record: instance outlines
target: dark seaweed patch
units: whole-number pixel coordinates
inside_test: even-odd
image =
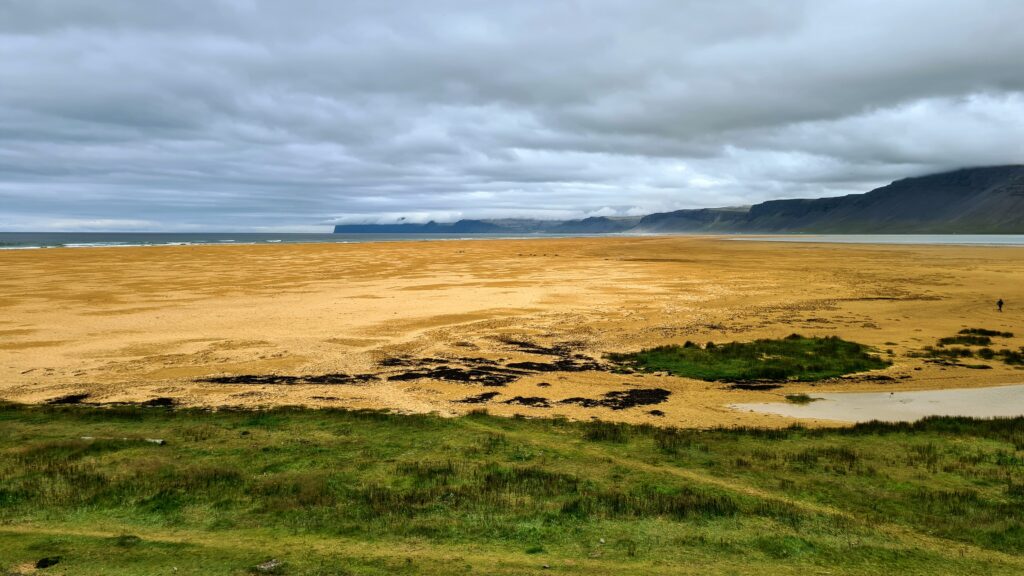
[[[583,362],[567,358],[562,358],[550,363],[527,361],[510,363],[506,365],[509,368],[534,372],[573,372],[592,371],[603,370],[602,366],[588,358],[588,361]]]
[[[485,392],[478,395],[472,396],[467,397],[461,400],[455,401],[460,403],[475,404],[480,404],[485,403],[491,400],[501,394],[497,392]]]
[[[306,376],[278,375],[242,375],[211,377],[197,381],[219,384],[269,385],[330,384],[357,384],[383,378],[396,382],[429,379],[494,387],[504,386],[531,374],[562,371],[566,372],[597,371],[606,368],[586,355],[572,353],[580,343],[565,342],[547,348],[524,340],[504,340],[503,342],[529,354],[557,356],[552,362],[516,362],[503,365],[504,359],[496,360],[480,357],[467,357],[447,359],[423,357],[417,358],[406,355],[385,358],[376,363],[383,369],[381,374],[361,374],[357,375],[333,374]]]
[[[281,384],[289,385],[298,383],[299,378],[295,376],[275,375],[243,375],[212,377],[205,378],[197,380],[200,382],[218,384],[247,384],[251,385],[274,384],[274,385]]]
[[[79,404],[91,396],[89,394],[84,393],[82,394],[72,394],[54,398],[48,401],[47,404],[56,405],[64,405]]]
[[[437,358],[412,358],[408,356],[399,356],[384,359],[378,362],[378,365],[382,367],[417,367],[441,365],[447,364],[448,360]]]
[[[282,375],[239,375],[235,376],[213,377],[199,380],[207,383],[224,384],[271,384],[275,385],[280,384],[290,385],[298,382],[298,377]]]
[[[671,394],[668,390],[657,388],[651,389],[631,389],[623,391],[614,391],[607,393],[600,399],[594,399],[577,397],[569,398],[560,401],[561,404],[576,404],[585,408],[606,407],[615,410],[620,410],[640,406],[664,403]]]
[[[479,357],[464,357],[457,359],[462,363],[470,365],[497,365],[496,361],[490,359]]]
[[[512,339],[503,339],[502,342],[512,347],[518,351],[526,353],[540,355],[563,356],[569,353],[570,351],[561,346],[545,347],[541,346],[532,342]]]
[[[745,382],[735,383],[728,386],[728,389],[735,390],[762,391],[767,391],[781,388],[781,385],[767,383]]]
[[[488,367],[467,368],[451,367],[439,367],[422,370],[413,371],[397,374],[388,377],[388,381],[403,381],[414,380],[423,378],[483,385],[489,387],[504,386],[526,375],[526,373],[519,371]]]
[[[168,408],[176,406],[176,402],[174,399],[167,397],[158,397],[145,401],[140,404],[145,407],[159,407]]]
[[[658,417],[664,417],[665,413],[663,411],[656,409],[654,409],[647,412],[650,415]]]
[[[540,397],[529,397],[517,396],[504,402],[505,404],[518,405],[541,408],[549,408],[551,407],[548,399]]]
[[[647,405],[658,404],[665,402],[671,394],[668,390],[657,388],[651,389],[632,389],[624,391],[616,391],[610,392],[605,395],[605,405],[614,410],[620,410],[632,407]]]
[[[528,341],[507,338],[500,340],[505,344],[511,346],[518,351],[530,354],[566,357],[570,356],[575,349],[580,347],[580,342],[564,342],[555,344],[549,347],[542,346],[538,344]]]
[[[199,382],[218,384],[269,385],[291,385],[314,384],[344,385],[357,384],[379,379],[375,375],[367,374],[349,375],[342,373],[330,373],[332,374],[301,376],[279,375],[270,374],[266,375],[241,375],[210,377],[197,380]]]
[[[306,376],[300,377],[301,383],[320,384],[355,384],[368,382],[379,379],[376,375],[370,374],[364,374],[348,375],[341,373],[328,374],[316,376]]]
[[[559,404],[576,404],[585,408],[590,408],[602,406],[602,400],[579,397],[571,397],[559,401]]]

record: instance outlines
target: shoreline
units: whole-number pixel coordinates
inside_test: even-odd
[[[287,245],[299,245],[366,244],[388,242],[415,242],[489,240],[545,240],[565,238],[585,238],[616,237],[623,236],[618,234],[569,234],[565,235],[547,234],[509,236],[505,235],[472,235],[450,236],[443,234],[411,234],[407,235],[395,234],[299,234],[293,233],[271,234],[247,233],[216,233],[212,232],[207,235],[233,236],[260,235],[267,239],[253,241],[230,239],[215,239],[191,241],[187,240],[171,241],[157,243],[151,242],[120,243],[111,241],[90,243],[86,242],[76,242],[64,244],[16,246],[5,246],[0,243],[0,250],[37,250],[99,248],[144,248],[182,246],[256,246],[280,244]],[[290,240],[286,237],[295,235],[319,237],[311,240]],[[118,234],[145,236],[147,234],[127,233],[95,233],[100,236],[114,236]],[[202,236],[205,234],[181,233],[166,233],[172,236],[180,235],[186,237]],[[335,236],[338,240],[329,240]],[[165,233],[157,233],[153,235],[162,235]]]
[[[208,235],[231,236],[262,235],[268,238],[256,241],[232,239],[186,240],[159,242],[120,243],[111,241],[82,242],[48,245],[0,245],[0,251],[106,248],[147,248],[185,246],[256,246],[280,244],[285,245],[314,245],[433,242],[442,241],[513,240],[535,240],[623,238],[679,238],[716,239],[747,242],[767,242],[809,244],[848,244],[872,246],[931,246],[1024,247],[1024,235],[985,234],[847,234],[789,233],[769,234],[747,233],[636,233],[576,234],[473,235],[448,236],[444,234],[337,234],[338,240],[327,240],[335,234],[308,234],[322,238],[306,240],[290,240],[286,237],[299,233],[268,234],[254,233],[226,233],[212,232]],[[104,236],[128,235],[147,236],[138,233],[80,233]],[[186,237],[204,235],[191,233],[153,233],[157,235],[181,236]],[[1010,239],[1002,242],[980,240],[986,237]],[[23,234],[0,232],[0,240],[3,234]]]

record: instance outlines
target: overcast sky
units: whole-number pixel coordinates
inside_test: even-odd
[[[512,1],[280,1],[0,0],[0,230],[269,230],[328,231],[330,223],[519,216],[550,218],[637,214],[684,208],[751,204],[771,198],[824,196],[866,191],[898,178],[966,166],[1024,162],[1024,7],[1020,0]]]

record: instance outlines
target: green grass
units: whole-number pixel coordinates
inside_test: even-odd
[[[803,393],[797,394],[788,394],[784,397],[787,401],[795,404],[808,404],[821,399],[812,397],[807,394]]]
[[[246,574],[267,559],[281,560],[280,574],[524,574],[550,566],[551,573],[626,574],[851,574],[1020,573],[1024,568],[1024,419],[981,421],[938,417],[915,425],[870,424],[836,430],[684,430],[620,424],[496,418],[482,413],[456,419],[331,410],[278,409],[259,412],[0,405],[0,574],[46,557],[61,557],[56,573],[81,574]],[[144,438],[163,438],[166,446],[145,442]]]
[[[984,329],[962,329],[956,336],[940,338],[937,342],[937,346],[926,346],[921,351],[910,354],[914,357],[926,358],[932,361],[949,365],[970,368],[991,369],[988,364],[964,364],[959,361],[968,358],[979,358],[985,360],[998,360],[1008,365],[1018,367],[1024,366],[1024,346],[1017,350],[1004,348],[997,351],[989,347],[992,336],[1009,338],[1014,335],[1009,332],[1002,332]],[[959,344],[966,346],[984,346],[977,350],[970,348],[948,345]]]
[[[969,335],[993,337],[1013,338],[1013,333],[979,328],[969,328],[960,330],[957,334],[964,335]]]
[[[667,372],[675,375],[711,381],[815,381],[852,373],[888,367],[890,363],[871,353],[868,347],[836,337],[805,337],[795,334],[782,339],[763,339],[750,342],[736,342],[715,345],[709,342],[704,348],[690,342],[681,345],[662,346],[631,353],[610,355],[609,359],[636,370],[652,372]]]
[[[953,345],[957,344],[971,346],[989,346],[992,342],[991,338],[987,336],[969,335],[960,334],[955,336],[939,338],[938,343],[939,346]]]

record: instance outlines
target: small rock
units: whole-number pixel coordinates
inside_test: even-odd
[[[280,560],[275,559],[271,559],[254,567],[256,572],[268,574],[275,573],[282,568],[283,564]]]
[[[156,444],[161,446],[166,445],[166,441],[163,439],[152,439],[148,438],[144,440],[147,441],[145,442]]]

